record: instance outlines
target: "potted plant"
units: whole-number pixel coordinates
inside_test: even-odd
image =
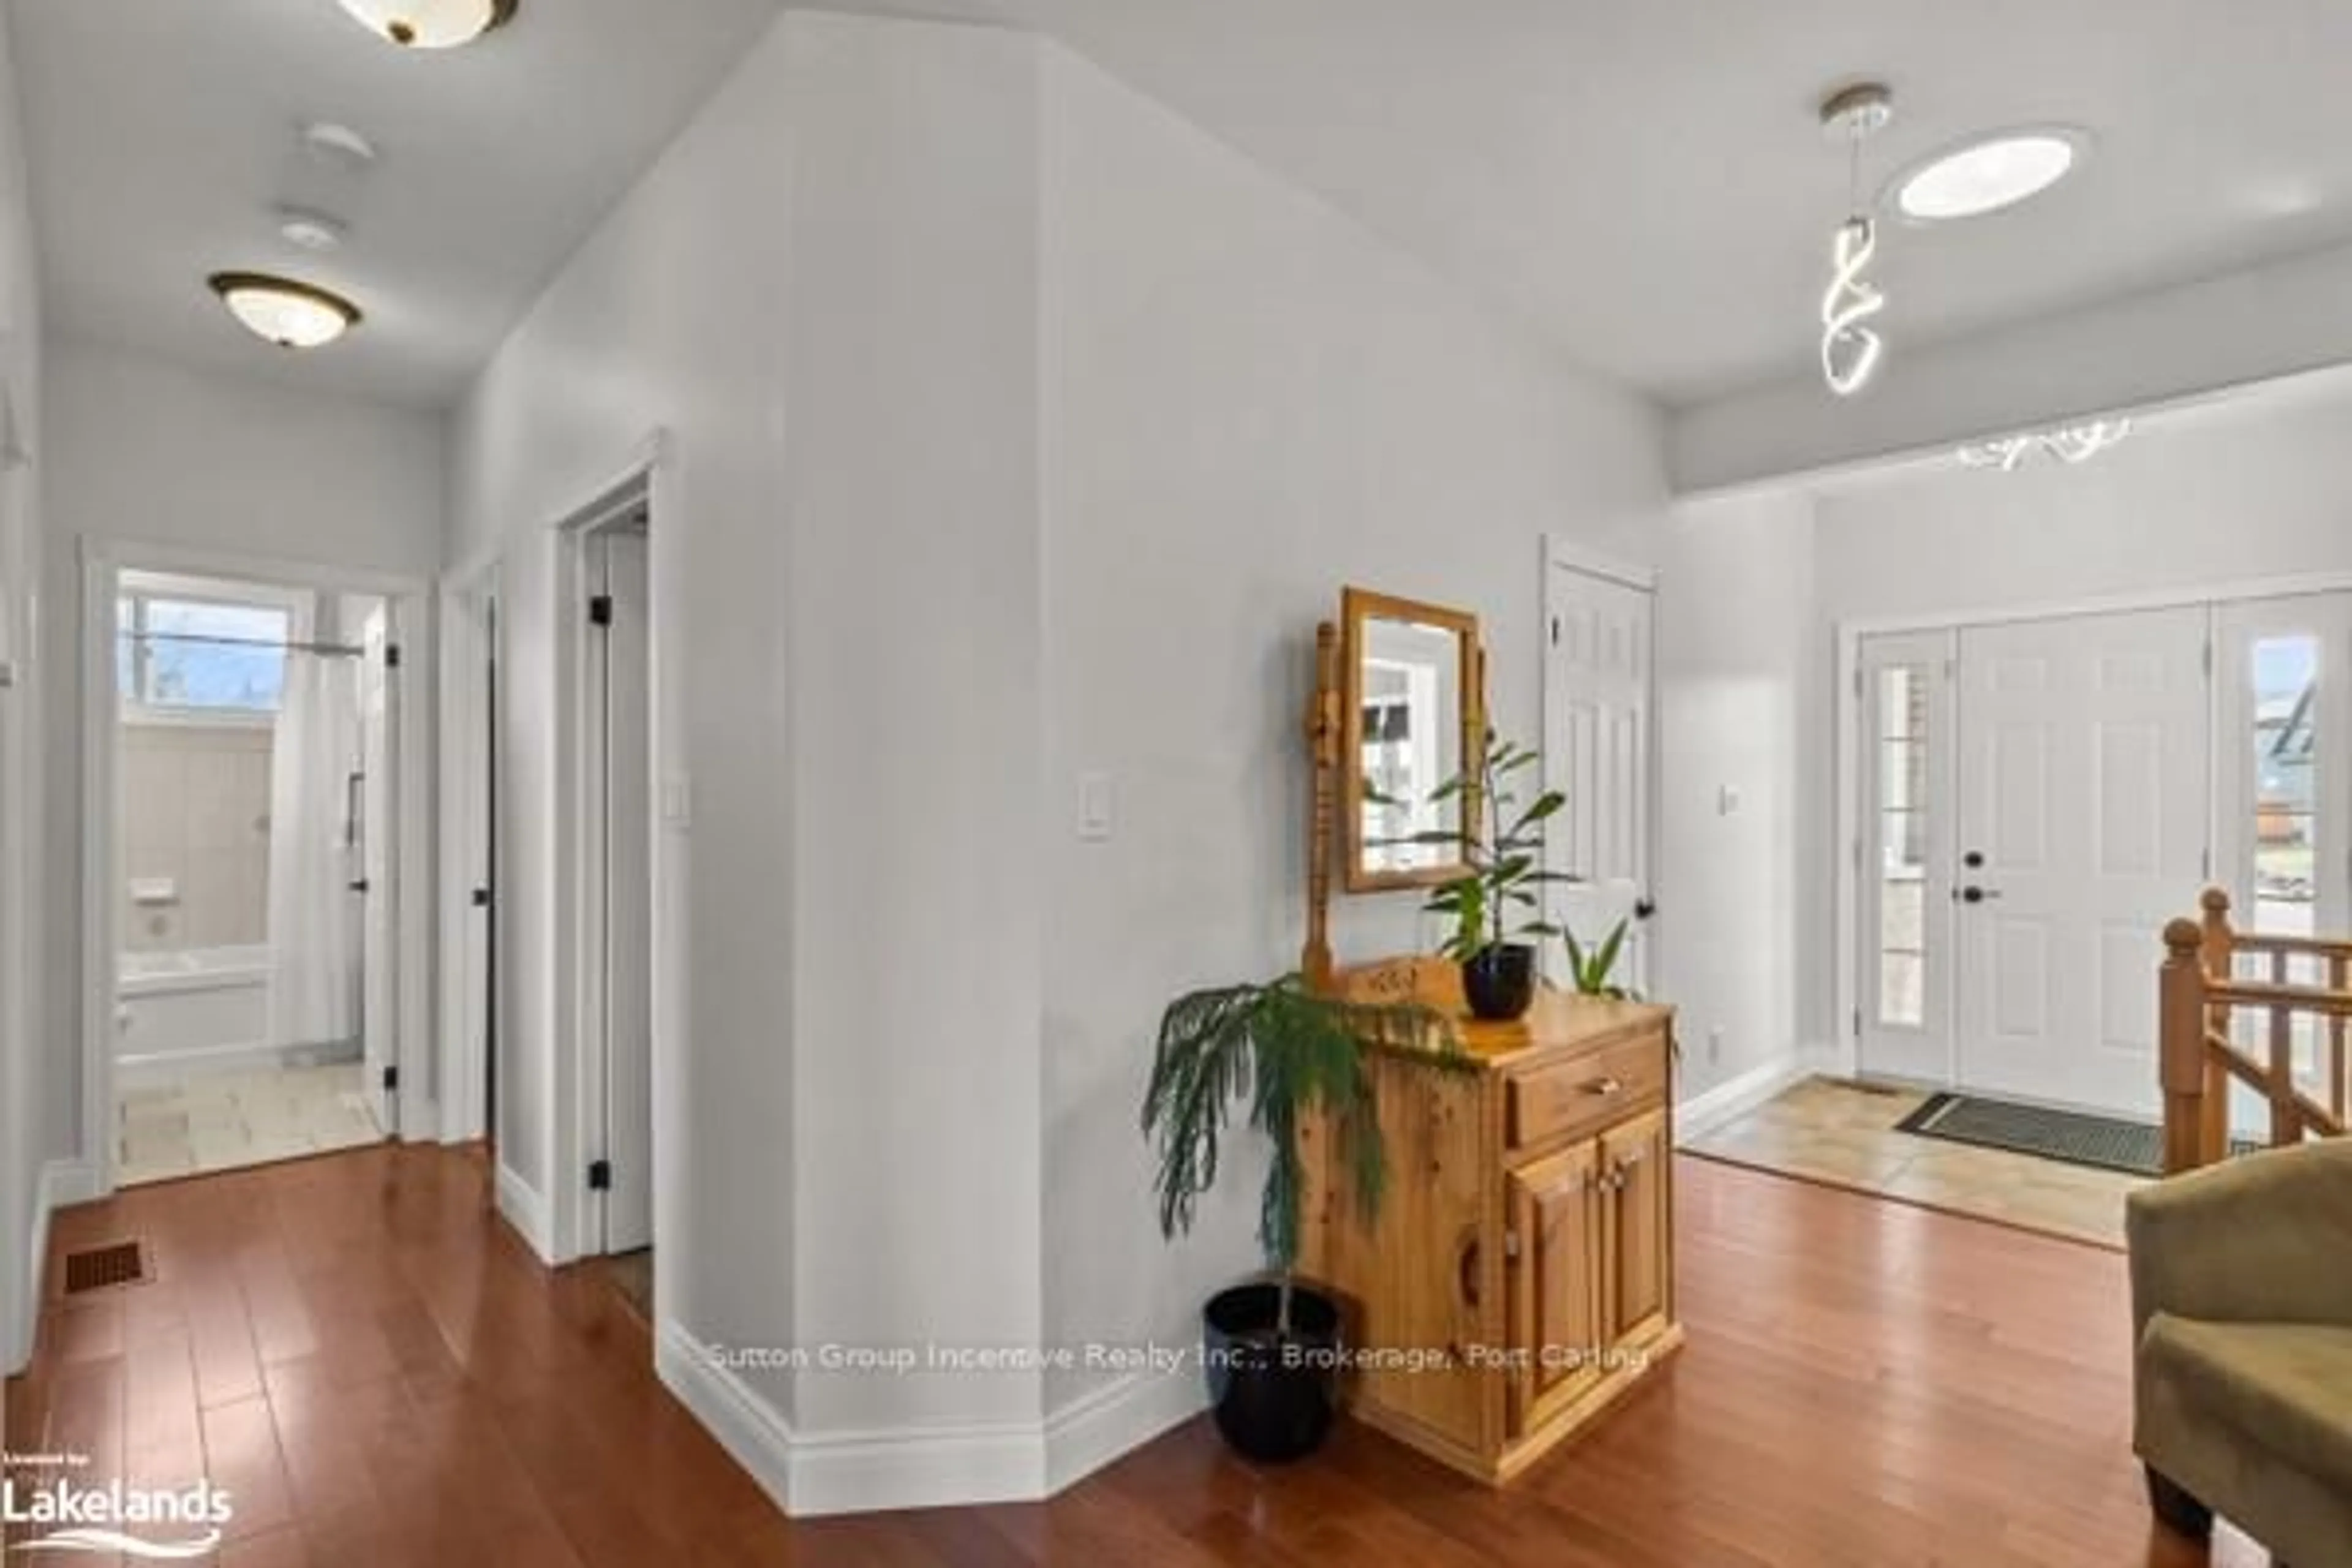
[[[1235,1106],[1246,1101],[1249,1124],[1272,1145],[1256,1232],[1271,1277],[1218,1292],[1202,1309],[1213,1416],[1226,1441],[1247,1457],[1265,1462],[1297,1458],[1318,1446],[1333,1416],[1341,1319],[1336,1301],[1297,1279],[1305,1168],[1299,1130],[1310,1112],[1323,1115],[1356,1202],[1367,1215],[1377,1211],[1387,1173],[1366,1048],[1424,1047],[1433,1036],[1452,1039],[1436,1016],[1418,1005],[1355,1003],[1318,995],[1295,973],[1270,982],[1202,989],[1175,999],[1163,1015],[1140,1124],[1157,1150],[1156,1193],[1162,1237],[1171,1239],[1191,1228],[1197,1199],[1220,1174],[1223,1136]]]
[[[1404,841],[1453,848],[1464,868],[1461,874],[1436,885],[1423,907],[1448,918],[1453,927],[1440,952],[1460,963],[1465,998],[1476,1017],[1498,1021],[1516,1019],[1526,1012],[1533,1000],[1536,973],[1534,939],[1563,934],[1541,915],[1540,884],[1580,879],[1542,868],[1545,826],[1567,803],[1559,791],[1542,791],[1522,808],[1512,787],[1513,776],[1538,762],[1540,754],[1489,734],[1484,752],[1474,766],[1440,785],[1429,797],[1433,803],[1460,802],[1458,826],[1423,831]]]
[[[1641,1001],[1640,994],[1612,978],[1630,930],[1630,921],[1621,919],[1596,947],[1587,950],[1579,942],[1573,930],[1563,931],[1572,986],[1579,994],[1621,1001]]]

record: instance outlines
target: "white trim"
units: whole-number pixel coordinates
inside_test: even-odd
[[[97,1201],[101,1195],[91,1162],[80,1158],[47,1161],[41,1169],[40,1190],[44,1213],[56,1209]]]
[[[1818,1071],[1819,1052],[1800,1047],[1735,1077],[1702,1093],[1676,1103],[1674,1114],[1676,1146],[1683,1147],[1772,1100],[1794,1083]]]
[[[82,801],[81,884],[81,1158],[92,1173],[95,1198],[115,1190],[114,1151],[110,1127],[114,1093],[114,996],[121,944],[117,900],[115,794],[119,742],[113,622],[121,576],[126,573],[176,574],[383,597],[389,608],[393,637],[404,649],[398,684],[402,719],[398,866],[393,897],[400,968],[395,1022],[401,1087],[396,1117],[404,1131],[430,1125],[433,1038],[431,910],[434,876],[432,802],[425,785],[432,776],[433,705],[414,697],[433,689],[432,587],[427,578],[211,550],[86,537],[79,541]]]
[[[793,1432],[781,1415],[672,1318],[660,1317],[655,1338],[655,1368],[657,1378],[784,1513],[793,1514],[792,1494]]]
[[[1656,568],[1627,562],[1591,550],[1577,541],[1551,533],[1543,537],[1543,555],[1547,569],[1564,569],[1654,594],[1660,582]]]
[[[1933,631],[2221,605],[2352,590],[2352,571],[2319,572],[2067,598],[1999,606],[1849,618],[1837,622],[1842,657],[1852,642],[1866,636]]]
[[[37,1342],[40,1306],[44,1297],[51,1215],[56,1209],[92,1200],[96,1196],[94,1173],[86,1161],[53,1159],[40,1166],[33,1195],[26,1266],[16,1282],[17,1299],[8,1303],[7,1369],[12,1375],[28,1365]]]
[[[485,623],[484,607],[498,603],[500,582],[499,557],[492,555],[441,579],[438,750],[439,923],[440,1140],[446,1144],[471,1142],[488,1134],[482,1038],[473,1026],[474,987],[482,977],[473,972],[473,888],[488,858],[489,824],[478,782],[489,767],[488,691],[482,675],[496,651],[496,625]],[[494,895],[499,884],[498,869],[488,867]],[[487,918],[495,923],[501,916],[495,902]]]
[[[1208,1405],[1207,1386],[1196,1369],[1191,1368],[1174,1373],[1129,1373],[1068,1402],[1047,1416],[1044,1426],[1046,1494],[1057,1493],[1201,1413]]]
[[[498,1211],[538,1258],[551,1267],[558,1265],[552,1247],[552,1229],[548,1201],[500,1158],[496,1166],[495,1185]]]

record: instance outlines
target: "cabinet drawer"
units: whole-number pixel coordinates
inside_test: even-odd
[[[1507,1083],[1507,1136],[1515,1150],[1602,1127],[1662,1097],[1665,1088],[1667,1054],[1662,1036],[1647,1034],[1599,1052],[1510,1079]]]

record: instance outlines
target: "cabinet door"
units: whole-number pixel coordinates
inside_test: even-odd
[[[1600,1145],[1588,1142],[1517,1170],[1510,1175],[1511,1230],[1517,1247],[1513,1282],[1510,1349],[1514,1359],[1512,1413],[1514,1430],[1524,1434],[1580,1396],[1599,1377],[1598,1352],[1606,1343],[1600,1317]]]
[[[1605,1133],[1601,1140],[1599,1182],[1603,1213],[1602,1336],[1610,1346],[1648,1335],[1664,1327],[1671,1314],[1671,1159],[1664,1112],[1654,1111],[1629,1121]]]

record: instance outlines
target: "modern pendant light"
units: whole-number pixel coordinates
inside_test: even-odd
[[[1856,395],[1871,382],[1884,356],[1885,342],[1869,321],[1886,309],[1886,296],[1867,275],[1877,251],[1877,225],[1863,205],[1860,186],[1861,143],[1887,125],[1893,114],[1891,92],[1880,83],[1862,83],[1838,91],[1822,103],[1820,119],[1826,132],[1846,141],[1849,148],[1849,216],[1832,234],[1832,278],[1822,301],[1821,362],[1825,383],[1840,397]]]
[[[209,279],[210,287],[238,322],[265,341],[288,350],[316,349],[336,341],[363,319],[358,307],[340,295],[297,280],[255,272],[221,272]]]
[[[380,37],[404,47],[441,49],[467,45],[513,18],[519,0],[338,0],[346,12]]]

